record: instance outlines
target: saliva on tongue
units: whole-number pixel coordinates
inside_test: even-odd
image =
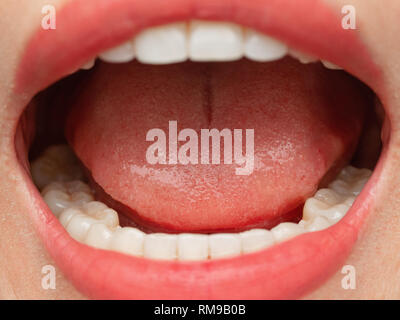
[[[257,63],[244,60],[226,63],[187,63],[159,66],[144,65],[134,62],[124,65],[100,64],[90,76],[72,107],[66,123],[66,136],[76,154],[88,171],[98,197],[144,227],[155,231],[174,232],[198,232],[237,231],[257,227],[270,228],[282,221],[299,219],[299,208],[317,189],[322,179],[331,178],[350,160],[362,129],[366,101],[364,87],[357,81],[343,72],[330,71],[317,64],[307,66],[287,58],[274,63]],[[201,163],[201,129],[229,129],[233,138],[234,129],[242,129],[242,156],[246,155],[246,130],[254,130],[254,165],[250,174],[237,174],[238,163],[224,163],[224,142],[221,143],[220,164],[212,164],[212,144],[209,145],[210,164]],[[169,145],[171,123],[175,125],[176,135],[186,128],[198,134],[198,164],[169,161],[174,145]],[[160,149],[152,155],[166,161],[148,160],[149,148],[163,138],[155,137],[157,132],[165,132],[166,150]],[[178,141],[176,152],[190,140]],[[155,139],[149,141],[149,135]]]

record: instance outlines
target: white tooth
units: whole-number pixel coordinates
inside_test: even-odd
[[[93,59],[89,61],[82,66],[81,69],[85,70],[89,70],[93,68],[95,64],[95,59]]]
[[[178,234],[178,260],[185,261],[191,261],[208,260],[208,235],[192,234]]]
[[[344,196],[349,195],[351,191],[350,192],[350,187],[348,183],[342,180],[339,179],[334,181],[329,185],[329,187],[338,193]]]
[[[100,59],[106,62],[113,63],[124,63],[129,62],[133,60],[135,56],[135,53],[133,41],[132,42],[131,40],[124,43],[117,47],[115,47],[102,53],[99,55]]]
[[[345,195],[350,194],[356,196],[361,192],[365,185],[368,181],[372,173],[369,169],[357,169],[353,167],[349,166],[342,170],[338,177],[338,179],[331,184],[330,187],[335,188]],[[347,190],[347,194],[345,193]]]
[[[187,60],[188,56],[187,43],[187,25],[184,23],[175,23],[173,24],[150,28],[145,30],[138,35],[135,40],[135,50],[138,61],[150,64],[165,64],[181,62]]]
[[[119,220],[118,213],[114,210],[110,208],[107,209],[101,212],[96,213],[93,217],[101,221],[105,224],[111,228],[117,227],[119,224]]]
[[[368,178],[359,178],[361,179],[351,182],[353,183],[348,183],[342,180],[336,180],[329,185],[329,187],[336,191],[344,196],[354,195],[355,196],[359,195],[362,190],[367,182],[368,182]]]
[[[92,201],[85,204],[82,208],[84,211],[86,213],[93,218],[99,220],[106,225],[111,228],[117,227],[119,224],[119,220],[118,213],[114,210],[108,207],[104,204],[100,202],[96,201]]]
[[[297,59],[302,63],[305,64],[313,63],[318,61],[318,59],[309,55],[298,51],[293,49],[289,49],[289,55]]]
[[[66,228],[71,237],[80,242],[83,242],[90,227],[95,224],[100,222],[90,217],[85,214],[76,214],[72,216],[67,225]]]
[[[342,68],[328,61],[325,61],[323,60],[321,61],[324,66],[329,69],[334,70],[343,70]]]
[[[241,27],[231,23],[197,21],[192,21],[190,24],[189,39],[189,56],[192,61],[228,61],[240,59],[243,55],[243,31]]]
[[[302,226],[295,223],[284,222],[273,228],[271,231],[275,238],[277,243],[285,241],[297,236],[305,232],[304,228]]]
[[[235,256],[240,254],[241,250],[241,240],[239,234],[234,234],[223,233],[219,234],[213,234],[209,236],[209,254],[212,259],[219,258]]]
[[[303,226],[307,232],[313,232],[322,230],[327,228],[331,226],[332,225],[331,221],[330,221],[324,217],[320,216],[316,216],[315,218],[309,221],[300,220],[299,225]]]
[[[356,198],[356,196],[350,196],[346,198],[343,203],[345,205],[348,207],[349,210],[350,208],[353,204]]]
[[[349,183],[356,181],[356,180],[365,178],[368,179],[372,175],[372,171],[367,169],[358,169],[354,167],[350,166],[348,166],[342,170],[339,175],[338,178],[343,180]]]
[[[84,242],[85,244],[101,249],[107,249],[109,248],[109,244],[113,235],[113,233],[110,229],[110,228],[105,225],[101,223],[96,223],[98,224],[92,224],[87,232]]]
[[[84,192],[90,194],[92,194],[92,191],[89,186],[85,183],[79,180],[74,180],[76,181],[69,181],[64,183],[65,186],[70,193],[80,192]]]
[[[69,192],[68,191],[66,186],[65,183],[59,182],[52,182],[42,189],[41,193],[43,197],[47,192],[57,190],[57,191],[61,191],[65,193]]]
[[[71,197],[71,202],[76,206],[81,206],[85,204],[94,200],[94,199],[93,195],[86,192],[80,191],[78,192],[76,192],[72,193]]]
[[[88,202],[93,200],[93,196],[90,189],[87,185],[83,183],[78,181],[68,182],[59,183],[61,182],[52,183],[47,186],[43,189],[42,194],[44,200],[48,205],[51,211],[57,216],[65,209],[74,206],[80,206]]]
[[[108,209],[108,206],[103,203],[99,201],[93,201],[88,203],[83,206],[84,211],[88,213],[89,215],[93,215],[97,213],[96,212],[102,211]]]
[[[335,190],[327,188],[323,188],[323,189],[318,190],[314,196],[315,199],[319,200],[327,205],[326,207],[328,207],[341,203],[344,199],[343,195],[339,194]]]
[[[306,200],[306,201],[303,208],[303,219],[307,221],[310,221],[319,216],[323,216],[323,212],[328,209],[335,205],[328,204],[316,198],[310,198]],[[335,219],[335,216],[331,218]]]
[[[331,206],[328,205],[317,199],[313,198],[310,198],[306,200],[303,210],[303,219],[309,221],[313,219],[318,216],[322,216],[326,218],[335,223],[341,219],[346,213],[350,207],[349,203],[341,203]]]
[[[135,228],[127,227],[117,228],[114,232],[113,236],[110,242],[110,249],[119,252],[136,256],[143,256],[143,252],[145,233]]]
[[[369,178],[362,178],[356,181],[351,185],[350,192],[354,195],[356,196],[359,195],[366,184],[368,182]]]
[[[31,169],[32,179],[39,189],[42,189],[49,184],[57,181],[61,182],[75,180],[79,180],[83,178],[83,174],[80,165],[71,149],[65,145],[57,145],[47,148],[39,158],[32,162]]]
[[[240,233],[242,248],[242,253],[249,253],[253,252],[272,246],[275,242],[274,236],[270,231],[263,229],[254,229]]]
[[[37,172],[41,175],[42,181],[54,179],[61,182],[52,182],[42,189],[42,195],[45,201],[72,238],[97,248],[108,249],[136,256],[162,260],[201,261],[210,259],[236,256],[242,253],[251,253],[292,238],[305,232],[313,232],[325,229],[337,222],[345,215],[352,205],[371,175],[371,171],[366,169],[357,169],[350,166],[343,169],[335,180],[327,188],[318,190],[314,196],[306,201],[303,210],[303,219],[298,224],[292,223],[281,223],[270,231],[262,229],[255,229],[237,234],[215,234],[211,235],[189,234],[172,235],[168,234],[153,234],[147,235],[135,228],[120,228],[117,212],[104,204],[93,200],[93,192],[88,185],[80,181],[67,181],[77,172],[68,162],[77,161],[68,148],[57,146],[47,150],[40,160]]]
[[[72,218],[74,216],[78,214],[83,214],[81,210],[77,208],[69,208],[65,210],[60,214],[59,219],[60,223],[66,228],[66,227]]]
[[[244,48],[245,56],[250,59],[261,62],[265,62],[278,60],[284,57],[288,52],[287,46],[283,43],[250,29],[245,30]]]
[[[54,190],[50,190],[46,192],[46,193],[43,197],[44,200],[54,215],[58,217],[62,211],[71,206],[70,196],[66,193],[62,191]]]
[[[177,256],[177,237],[176,235],[157,233],[152,234],[145,235],[144,246],[144,257],[149,258],[163,260],[175,260]]]

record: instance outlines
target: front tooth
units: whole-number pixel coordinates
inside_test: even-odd
[[[56,190],[48,190],[43,196],[43,198],[45,202],[53,213],[54,215],[58,217],[61,213],[62,211],[71,206],[70,196],[66,193],[62,191]]]
[[[119,223],[118,213],[114,210],[108,207],[104,204],[100,202],[96,201],[92,201],[85,204],[82,208],[84,211],[86,213],[93,218],[99,220],[106,225],[111,228],[118,227]]]
[[[324,66],[329,69],[334,70],[343,70],[342,68],[328,61],[323,60],[321,61]]]
[[[214,234],[209,236],[209,254],[211,258],[221,258],[235,256],[240,254],[241,250],[241,240],[239,235],[235,234],[222,233],[220,234]]]
[[[270,231],[263,229],[254,229],[240,233],[242,248],[242,253],[249,253],[257,251],[271,246],[275,243],[275,239],[273,235]]]
[[[107,225],[100,223],[96,223],[98,224],[92,224],[87,232],[86,236],[84,240],[84,243],[93,247],[101,249],[108,249],[113,233]]]
[[[192,234],[178,234],[178,260],[185,261],[192,261],[207,260],[208,256],[208,247],[209,249],[208,240],[208,235]]]
[[[110,249],[119,252],[136,256],[143,256],[143,252],[145,233],[135,228],[127,227],[117,228],[114,232],[113,236],[110,242]]]
[[[249,59],[261,62],[265,62],[278,60],[284,57],[288,53],[288,49],[286,45],[270,37],[264,35],[253,30],[248,29],[245,31],[244,44],[244,48],[245,56]]]
[[[95,224],[99,222],[93,218],[90,217],[85,214],[76,214],[71,217],[71,218],[66,226],[66,230],[67,230],[71,237],[80,242],[83,242],[85,238],[90,227]]]
[[[313,63],[318,61],[318,59],[312,56],[298,51],[293,49],[290,49],[289,51],[289,55],[299,60],[301,63],[306,64]]]
[[[243,55],[243,31],[241,27],[232,23],[193,21],[190,23],[189,40],[189,56],[192,61],[228,61],[240,59]]]
[[[187,25],[184,23],[175,23],[173,24],[151,28],[145,30],[138,35],[135,40],[135,49],[137,58],[141,63],[156,64],[165,64],[181,62],[186,60],[188,56],[187,49]]]
[[[135,53],[133,41],[128,41],[118,46],[104,52],[99,55],[100,59],[106,62],[113,63],[124,63],[129,62],[133,60],[135,56]]]
[[[145,236],[144,245],[144,257],[149,258],[163,260],[175,260],[177,256],[177,236],[175,235],[158,233],[148,234],[150,235]]]
[[[271,231],[275,238],[277,243],[282,242],[288,240],[305,232],[304,228],[300,225],[295,223],[286,222],[280,224],[272,229]]]

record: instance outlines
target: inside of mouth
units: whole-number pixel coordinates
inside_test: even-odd
[[[372,93],[361,83],[344,72],[328,70],[320,63],[303,64],[295,59],[288,57],[277,61],[261,63],[243,59],[232,62],[187,62],[162,66],[147,65],[135,61],[123,64],[98,63],[91,71],[81,71],[55,84],[34,98],[21,120],[29,130],[37,128],[29,150],[33,180],[41,191],[45,201],[67,230],[76,240],[100,248],[157,259],[200,260],[232,256],[257,251],[305,232],[319,231],[335,224],[345,215],[366,182],[379,157],[381,121],[374,109],[379,107]],[[166,149],[166,163],[149,163],[146,153],[153,142],[145,139],[151,129],[161,129],[169,140],[171,122],[177,133],[190,127],[200,142],[202,129],[242,130],[242,155],[246,151],[245,129],[254,129],[254,162],[250,174],[238,175],[236,169],[245,167],[244,163],[224,163],[224,151],[220,152],[219,163],[212,163],[212,145],[209,163],[201,163],[201,146],[198,142],[198,163],[170,163],[169,144]],[[177,143],[177,150],[185,144],[186,140]]]

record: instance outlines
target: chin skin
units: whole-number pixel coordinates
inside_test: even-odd
[[[378,184],[376,196],[376,204],[369,216],[361,235],[346,263],[355,266],[357,274],[357,288],[353,290],[342,290],[341,282],[344,275],[339,271],[322,286],[303,298],[310,299],[400,299],[400,293],[400,258],[398,245],[400,241],[400,190],[397,185],[400,180],[400,96],[395,92],[400,92],[400,44],[397,40],[400,29],[397,13],[400,9],[400,3],[396,0],[385,0],[385,7],[377,2],[361,0],[350,1],[324,0],[340,10],[342,5],[351,4],[357,8],[358,28],[376,64],[383,70],[385,87],[381,97],[385,106],[391,110],[391,129],[388,153],[385,161],[381,179]],[[27,204],[30,200],[29,195],[20,177],[20,168],[15,157],[13,128],[10,124],[18,115],[14,107],[22,97],[12,93],[15,71],[28,39],[39,26],[42,18],[41,9],[44,4],[53,4],[59,9],[69,0],[31,0],[2,0],[0,4],[0,37],[2,41],[0,45],[0,165],[0,263],[0,299],[84,299],[85,297],[77,291],[56,267],[57,277],[57,286],[55,290],[44,290],[41,285],[43,265],[55,265],[35,231],[34,225],[27,211]]]

